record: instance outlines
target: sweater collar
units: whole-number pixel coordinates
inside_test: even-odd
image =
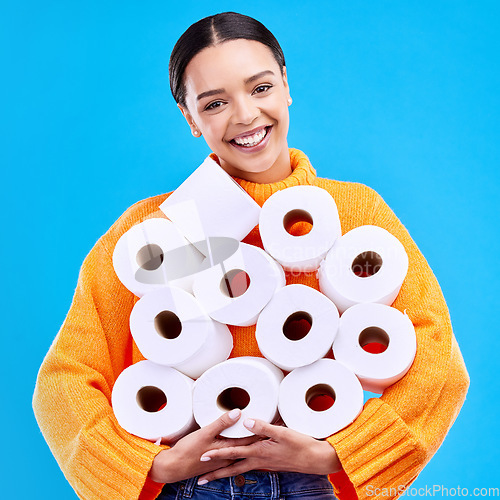
[[[307,156],[301,151],[297,149],[291,148],[289,149],[292,172],[289,176],[282,180],[273,183],[265,184],[260,184],[236,177],[232,178],[261,206],[273,194],[278,191],[290,187],[300,185],[313,185],[316,177],[316,171],[312,166]],[[210,157],[219,163],[217,156],[213,152]]]

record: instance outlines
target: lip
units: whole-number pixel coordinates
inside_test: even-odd
[[[229,141],[229,144],[236,149],[244,153],[250,154],[259,152],[264,149],[267,145],[270,139],[273,130],[273,126],[267,125],[268,126],[260,127],[256,128],[248,132],[246,132],[235,137],[241,138],[253,135],[258,132],[264,129],[267,129],[266,135],[262,141],[258,145],[250,147],[246,146],[241,146],[237,144],[233,139]]]
[[[235,136],[230,140],[234,140],[236,138],[243,138],[251,136],[258,132],[267,128],[271,126],[269,125],[263,125],[265,126],[260,126],[253,129],[249,131],[247,131],[241,134]]]

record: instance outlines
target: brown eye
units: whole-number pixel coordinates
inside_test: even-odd
[[[206,106],[205,109],[207,111],[211,110],[216,109],[223,105],[223,102],[221,101],[214,101]]]
[[[272,85],[259,85],[259,86],[255,88],[254,93],[262,93],[267,92],[271,87],[272,89]]]

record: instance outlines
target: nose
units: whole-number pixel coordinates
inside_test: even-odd
[[[259,108],[255,104],[250,96],[243,96],[235,100],[233,118],[236,124],[241,124],[248,125],[252,123],[258,116],[260,112]]]

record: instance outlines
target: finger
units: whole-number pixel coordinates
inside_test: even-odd
[[[209,473],[202,476],[198,479],[198,485],[202,485],[206,484],[211,481],[222,478],[234,476],[258,468],[258,464],[256,459],[247,459],[232,464],[226,467],[221,468]]]
[[[205,462],[212,460],[234,460],[245,459],[259,456],[261,452],[261,448],[259,445],[255,445],[251,444],[253,445],[241,446],[229,447],[206,451],[200,458],[200,461]]]
[[[277,440],[282,439],[286,431],[286,428],[281,426],[267,423],[261,420],[255,419],[246,418],[243,423],[244,426],[255,434],[255,435],[267,437]]]
[[[220,460],[215,461],[214,460],[204,463],[200,464],[200,469],[196,470],[196,475],[208,474],[209,473],[221,468],[224,468],[233,464],[235,462],[231,460]]]
[[[210,424],[199,430],[213,438],[214,438],[218,435],[224,430],[230,427],[236,423],[241,415],[241,409],[236,408],[224,414],[216,420]]]
[[[220,438],[218,442],[220,448],[236,446],[245,446],[251,444],[258,441],[263,438],[259,436],[253,435],[248,437],[240,438]]]

